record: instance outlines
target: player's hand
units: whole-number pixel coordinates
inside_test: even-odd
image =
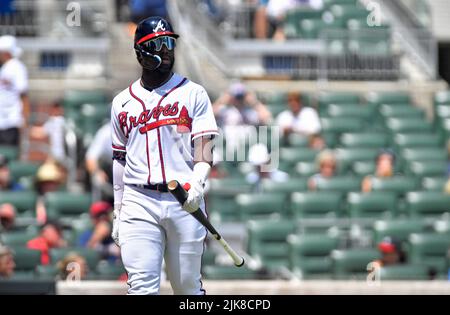
[[[119,244],[119,219],[120,207],[115,208],[113,212],[113,223],[111,235],[112,239],[113,239],[117,246],[121,246]]]
[[[199,209],[200,204],[203,198],[204,192],[204,186],[202,182],[197,180],[194,180],[189,183],[190,187],[188,191],[188,197],[184,204],[183,203],[183,208],[186,212],[192,213]]]

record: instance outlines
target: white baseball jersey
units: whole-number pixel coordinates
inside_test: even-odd
[[[193,149],[192,140],[198,137],[206,135],[217,135],[218,131],[210,100],[204,88],[175,73],[170,80],[163,85],[151,91],[144,88],[139,79],[114,98],[111,111],[112,143],[113,150],[126,152],[126,164],[124,172],[124,183],[140,185],[162,183],[166,183],[172,180],[177,180],[182,183],[188,182],[191,178],[193,166]]]

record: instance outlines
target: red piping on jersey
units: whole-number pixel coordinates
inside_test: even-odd
[[[163,156],[162,149],[160,133],[160,129],[158,127],[157,132],[157,136],[159,152],[161,165],[161,169],[163,181],[164,185],[166,182],[165,169]],[[171,93],[178,88],[183,85],[186,80],[186,78],[182,78],[184,79],[177,85],[170,90],[165,94],[162,97],[159,101],[157,105],[157,107],[159,107],[164,99]],[[156,122],[159,122],[159,115],[158,117]]]
[[[139,129],[140,133],[144,133],[150,130],[166,125],[186,125],[188,129],[189,127],[190,129],[190,121],[186,118],[167,118],[169,119],[165,119],[157,121],[147,124]]]
[[[191,138],[194,138],[196,136],[207,133],[218,133],[218,130],[204,130],[206,131],[202,131],[191,135]]]
[[[177,38],[178,36],[178,35],[172,32],[168,31],[164,31],[162,32],[158,32],[147,35],[137,41],[137,44],[141,44],[143,42],[159,36],[169,36]]]
[[[148,168],[148,172],[149,172],[148,176],[148,180],[147,181],[149,185],[150,183],[151,170],[150,163],[150,159],[148,143],[148,133],[146,133],[146,149]],[[144,111],[146,110],[145,103],[138,97],[133,93],[132,88],[132,83],[129,87],[129,92],[131,96],[141,103],[142,106]]]
[[[126,149],[126,148],[121,146],[117,146],[113,144],[112,147],[112,148],[116,150],[120,150],[125,151]]]

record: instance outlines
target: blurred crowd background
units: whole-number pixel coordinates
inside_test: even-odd
[[[450,41],[450,8],[445,0],[432,0],[166,0],[1,0],[0,13],[0,279],[52,280],[57,279],[126,280],[119,249],[110,238],[112,194],[111,175],[110,104],[113,97],[141,75],[132,44],[136,22],[155,14],[169,19],[181,36],[177,43],[176,71],[206,87],[222,134],[206,197],[210,219],[248,261],[244,268],[235,268],[224,252],[209,239],[205,245],[203,272],[205,279],[349,279],[448,280],[450,276]]]

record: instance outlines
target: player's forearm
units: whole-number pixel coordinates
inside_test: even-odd
[[[114,207],[115,211],[116,209],[120,210],[121,206],[124,188],[123,176],[124,172],[125,165],[125,161],[123,161],[115,159],[114,161],[113,159],[113,171],[114,203]]]

